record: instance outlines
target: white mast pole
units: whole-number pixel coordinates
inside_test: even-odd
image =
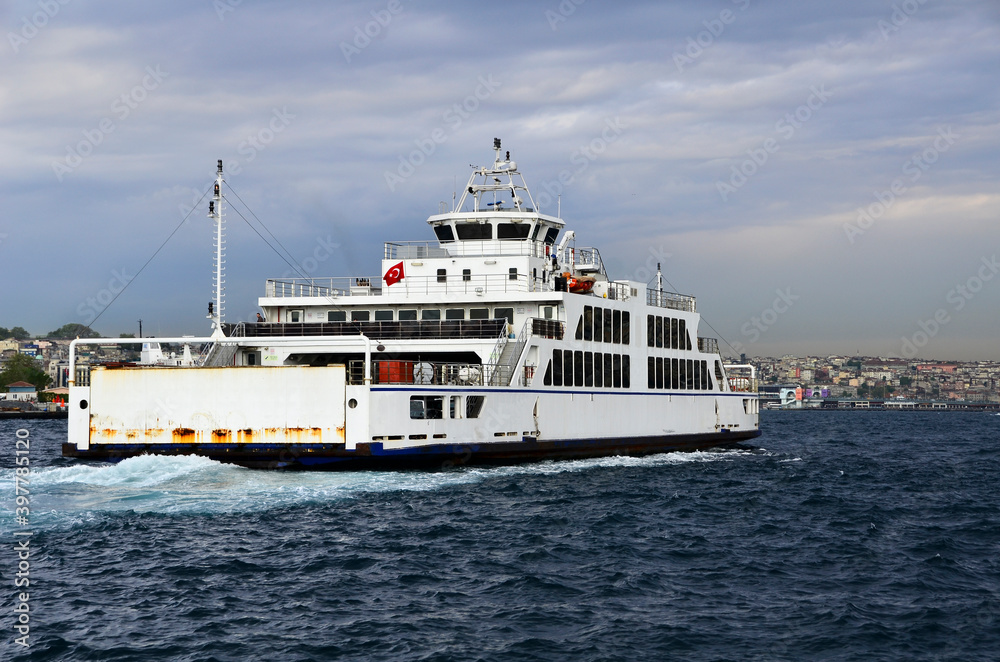
[[[222,330],[222,324],[224,320],[224,262],[225,258],[224,239],[224,219],[222,211],[222,203],[223,197],[221,191],[223,179],[223,172],[222,159],[218,160],[217,177],[215,185],[213,198],[210,202],[210,210],[209,217],[214,219],[216,227],[215,238],[215,272],[214,276],[215,286],[214,298],[215,310],[208,315],[212,321],[213,337],[224,337]]]

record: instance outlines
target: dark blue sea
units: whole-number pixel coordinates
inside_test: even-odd
[[[763,412],[763,437],[744,449],[422,473],[277,473],[253,471],[195,458],[141,457],[108,466],[61,459],[66,421],[0,421],[0,624],[0,660],[292,661],[297,660],[602,660],[933,660],[1000,660],[1000,416],[981,412]],[[30,441],[30,649],[15,643],[17,554],[15,544],[14,450],[16,429],[27,428]]]

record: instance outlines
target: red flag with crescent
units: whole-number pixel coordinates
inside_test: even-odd
[[[401,281],[404,277],[404,269],[402,261],[397,264],[389,268],[385,274],[384,279],[386,286],[390,286],[397,282]]]

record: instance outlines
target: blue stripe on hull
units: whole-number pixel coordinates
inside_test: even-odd
[[[492,465],[515,464],[545,460],[583,459],[619,455],[637,456],[674,451],[689,451],[728,446],[760,436],[760,430],[726,431],[702,434],[581,440],[573,439],[541,441],[528,437],[516,442],[454,444],[440,444],[399,449],[385,449],[382,443],[360,444],[355,451],[346,450],[343,444],[120,444],[95,445],[83,452],[70,443],[63,444],[63,456],[106,461],[114,461],[145,454],[172,455],[197,455],[250,468],[300,470],[391,470],[448,468],[459,465]]]

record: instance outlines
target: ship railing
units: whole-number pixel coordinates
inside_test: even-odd
[[[719,346],[717,338],[703,337],[698,337],[698,348],[700,352],[711,354],[719,354]]]
[[[381,340],[466,339],[490,339],[502,335],[506,338],[507,326],[506,318],[498,319],[448,320],[374,321],[245,324],[243,332],[246,338],[261,338],[291,336],[347,336],[363,334],[369,338]],[[223,325],[224,332],[230,325]]]
[[[496,342],[491,352],[488,363],[491,368],[487,378],[487,383],[497,385],[502,378],[503,373],[499,368],[503,359],[504,353],[509,343],[509,323],[505,323],[504,327],[496,339]]]
[[[531,318],[531,334],[537,336],[549,339],[563,340],[565,332],[565,324],[561,321],[552,319],[536,318]]]
[[[440,295],[480,295],[488,293],[506,293],[534,291],[542,289],[540,281],[522,273],[501,273],[497,274],[457,274],[418,276],[405,276],[401,281],[394,283],[386,293],[391,296],[398,296],[419,294]]]
[[[513,239],[509,240],[491,240],[475,241],[469,240],[449,241],[442,244],[436,241],[406,241],[384,242],[384,259],[389,260],[417,259],[441,257],[482,257],[515,256],[545,257],[555,248],[543,241],[526,239]]]
[[[613,300],[626,301],[637,295],[637,289],[627,282],[612,282],[608,282],[607,291],[607,298]]]
[[[301,297],[318,297],[334,299],[344,296],[355,296],[380,295],[382,290],[381,277],[335,277],[331,278],[294,278],[270,279],[266,280],[265,296],[278,298]]]
[[[509,383],[511,371],[509,367],[486,364],[440,362],[409,360],[372,360],[371,369],[371,384],[441,385],[479,387],[491,385],[493,375],[506,378]],[[353,385],[364,385],[365,360],[353,360],[348,362],[347,371],[348,382]]]
[[[756,369],[753,365],[747,364],[726,364],[724,367],[729,385],[731,391],[757,394],[759,386],[756,376]]]
[[[417,276],[408,275],[391,286],[391,290],[384,289],[381,278],[276,279],[267,279],[265,296],[277,298],[323,298],[333,303],[341,297],[359,296],[404,295],[424,294],[437,295],[462,294],[479,295],[487,293],[507,293],[552,290],[551,285],[545,285],[541,280],[522,273],[501,273],[497,274],[458,274]]]
[[[696,312],[696,298],[692,296],[658,290],[647,289],[647,305],[690,312]]]
[[[574,261],[574,265],[577,270],[583,272],[592,272],[601,273],[607,276],[607,274],[601,257],[597,248],[591,247],[583,247],[575,250]]]

